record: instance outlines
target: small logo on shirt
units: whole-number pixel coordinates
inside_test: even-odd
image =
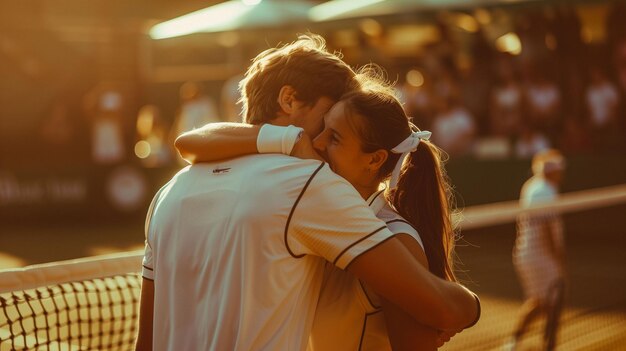
[[[222,174],[227,173],[229,172],[231,168],[216,168],[211,172],[214,174]]]

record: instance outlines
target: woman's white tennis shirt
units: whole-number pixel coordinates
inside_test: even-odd
[[[143,277],[154,280],[155,290],[153,343],[155,350],[302,350],[306,348],[323,279],[326,260],[343,270],[358,256],[393,236],[382,220],[378,219],[352,186],[323,163],[280,155],[253,155],[219,163],[200,164],[185,168],[160,190],[152,204],[148,222]]]
[[[314,321],[308,351],[391,351],[391,347],[384,318],[378,296],[369,290],[353,275],[328,264],[326,268],[326,275]],[[407,234],[417,241],[423,250],[423,244],[416,230],[403,218],[390,207],[382,190],[373,194],[367,201],[370,208],[388,227],[395,234]]]

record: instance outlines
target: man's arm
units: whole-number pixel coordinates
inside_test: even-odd
[[[154,296],[154,281],[144,278],[143,278],[142,282],[140,303],[138,335],[135,346],[135,351],[152,351],[153,329]]]
[[[469,290],[458,284],[441,279],[432,274],[417,261],[399,239],[394,237],[355,258],[353,262],[347,267],[348,271],[354,274],[384,298],[401,308],[412,316],[418,323],[431,326],[440,330],[452,330],[463,329],[476,321],[479,316],[479,308],[474,294]]]
[[[199,128],[184,133],[175,140],[175,146],[178,150],[182,158],[191,163],[218,161],[219,160],[257,153],[257,137],[259,132],[260,126],[240,123],[235,123],[221,122],[219,123],[211,123]]]
[[[408,313],[419,323],[440,330],[457,330],[469,326],[478,317],[478,305],[473,293],[458,284],[446,281],[430,273],[393,234],[380,219],[376,217],[360,195],[348,182],[338,176],[326,165],[322,164],[312,174],[293,209],[285,233],[285,243],[289,252],[296,258],[308,254],[322,257],[339,268],[353,273],[377,293]]]
[[[383,297],[381,304],[385,318],[389,339],[394,351],[415,351],[436,350],[439,345],[439,332],[433,328],[419,323],[406,312]],[[428,263],[427,258],[422,248],[414,238],[407,234],[397,234],[396,236],[401,242],[411,253],[416,260],[423,266],[428,269]]]
[[[305,133],[298,133],[299,128],[289,127],[267,126],[261,131],[261,126],[247,124],[222,122],[208,124],[203,127],[184,133],[176,139],[175,145],[182,157],[190,163],[209,162],[262,152],[280,153],[306,159],[315,159],[322,160],[314,149],[310,137]]]
[[[381,304],[385,319],[389,340],[394,351],[430,351],[435,350],[440,346],[438,343],[438,332],[433,328],[420,324],[406,312],[389,301],[385,299],[381,299]]]

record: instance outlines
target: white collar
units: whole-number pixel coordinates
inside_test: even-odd
[[[385,197],[384,195],[385,189],[382,189],[375,192],[367,199],[367,203],[374,213],[377,214],[385,206],[387,202]]]

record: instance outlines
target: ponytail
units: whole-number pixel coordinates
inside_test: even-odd
[[[451,218],[451,207],[454,203],[450,184],[441,157],[442,151],[433,144],[427,141],[422,141],[414,152],[408,155],[399,178],[397,187],[388,196],[397,212],[409,222],[418,232],[422,240],[429,265],[429,270],[434,274],[446,280],[456,281],[453,270],[453,254],[455,239]]]
[[[423,140],[417,145],[416,150],[407,156],[400,174],[396,188],[389,191],[386,196],[397,212],[415,228],[422,239],[430,270],[433,274],[450,281],[456,281],[453,270],[453,257],[455,238],[451,217],[451,209],[454,204],[451,187],[442,162],[442,151],[430,142]],[[377,178],[382,181],[390,177],[401,154],[391,152],[413,132],[412,126],[399,100],[395,97],[391,86],[382,81],[375,67],[369,66],[356,75],[362,85],[361,89],[349,92],[342,97],[348,121],[359,137],[363,152],[372,152],[383,149],[389,153],[385,162],[378,170]]]

